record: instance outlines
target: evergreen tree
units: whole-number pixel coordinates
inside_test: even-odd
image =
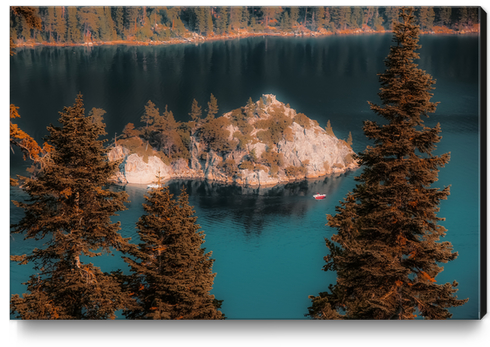
[[[78,16],[80,20],[80,23],[82,31],[82,35],[85,41],[97,40],[99,37],[100,19],[98,13],[98,7],[81,7],[78,12]]]
[[[326,133],[331,136],[335,136],[333,130],[333,128],[332,128],[330,120],[327,121],[326,129]]]
[[[357,6],[352,8],[352,13],[350,17],[350,27],[355,28],[357,28],[361,27],[362,23],[362,11],[361,7],[357,7]]]
[[[467,25],[469,20],[468,9],[467,7],[460,7],[458,12],[458,16],[459,22],[460,27],[465,26]]]
[[[421,7],[419,11],[419,25],[422,30],[431,30],[433,27],[435,16],[434,10],[433,7]]]
[[[373,25],[375,29],[376,30],[381,31],[384,29],[382,25],[384,20],[382,16],[380,16],[378,7],[375,7],[374,14]]]
[[[326,10],[325,12],[325,7],[321,6],[316,8],[317,18],[317,24],[315,29],[318,30],[322,28],[325,28],[326,22],[325,18]]]
[[[351,132],[350,131],[348,137],[347,141],[346,141],[349,146],[352,146],[353,142],[353,140]]]
[[[135,34],[137,30],[137,20],[139,9],[138,7],[125,7],[124,10],[124,29],[126,39],[130,36],[136,35]]]
[[[210,100],[208,103],[207,116],[207,120],[214,119],[216,114],[217,114],[219,109],[218,106],[217,100],[212,93],[210,96]]]
[[[122,7],[116,7],[111,9],[114,16],[114,21],[115,29],[120,39],[124,39],[124,8]]]
[[[230,8],[230,26],[233,30],[237,30],[240,29],[242,16],[243,7],[239,6],[234,6]]]
[[[224,34],[228,31],[229,25],[229,11],[228,7],[220,7],[218,13],[218,18],[216,21],[216,30],[218,34]]]
[[[291,27],[293,28],[298,25],[299,9],[298,7],[291,7],[290,10],[289,16],[291,24]]]
[[[130,138],[136,136],[137,136],[141,133],[136,129],[135,128],[133,123],[128,123],[124,128],[122,133],[125,138]]]
[[[363,17],[362,22],[363,20],[363,25],[369,25],[370,21],[372,20],[374,15],[375,9],[374,7],[365,7],[363,13]],[[331,16],[333,17],[333,15]],[[331,19],[333,20],[333,18]]]
[[[116,39],[117,35],[114,23],[112,19],[110,7],[106,6],[102,7],[96,7],[100,22],[100,26],[99,30],[100,32],[99,36],[102,41],[112,41]]]
[[[338,229],[338,233],[325,241],[331,253],[325,257],[325,270],[337,271],[337,284],[329,286],[329,291],[311,297],[312,305],[309,309],[310,317],[320,319],[413,319],[417,312],[426,319],[444,319],[452,317],[446,308],[465,304],[466,300],[458,300],[455,294],[457,282],[438,285],[435,278],[443,269],[438,264],[454,260],[457,256],[449,242],[439,242],[440,238],[445,235],[446,229],[437,223],[443,219],[436,215],[440,201],[446,199],[449,194],[449,188],[440,189],[429,187],[436,181],[439,169],[449,161],[449,153],[435,157],[432,153],[441,137],[439,124],[433,128],[425,127],[421,117],[435,112],[436,104],[430,101],[434,79],[416,66],[419,29],[414,23],[414,17],[411,9],[403,8],[400,13],[402,21],[394,25],[394,43],[385,62],[387,69],[380,76],[382,105],[370,104],[372,110],[388,122],[382,126],[372,121],[364,122],[364,133],[376,144],[358,155],[358,160],[365,170],[356,179],[359,183],[353,191],[344,199],[335,216],[328,216],[328,226]]]
[[[386,21],[388,25],[388,27],[387,28],[391,30],[393,29],[393,23],[397,21],[397,19],[399,8],[397,7],[386,7],[385,10]]]
[[[145,106],[145,111],[141,118],[141,122],[145,123],[147,131],[151,130],[149,126],[155,123],[158,119],[160,117],[159,110],[151,100],[149,100]]]
[[[473,25],[478,24],[479,12],[479,8],[477,7],[469,7],[468,9],[468,13],[469,25]]]
[[[125,317],[132,319],[224,319],[223,315],[218,309],[221,305],[221,301],[216,300],[210,293],[213,285],[215,274],[211,272],[214,260],[210,258],[211,252],[205,254],[205,249],[201,247],[204,242],[205,235],[198,224],[192,208],[189,204],[187,193],[183,190],[176,202],[166,186],[150,190],[146,196],[145,213],[137,223],[137,227],[141,242],[131,253],[132,257],[126,257],[125,261],[130,265],[133,275],[127,280],[126,284],[138,303],[138,307],[124,312]]]
[[[284,11],[280,22],[280,26],[281,30],[286,31],[291,31],[292,28],[290,19],[287,11]]]
[[[207,36],[211,36],[213,34],[214,30],[213,17],[210,9],[209,8],[206,12],[206,32]]]
[[[194,99],[191,107],[191,111],[189,114],[193,123],[193,128],[199,127],[202,121],[201,116],[202,118],[202,109],[198,104],[197,100]]]
[[[343,30],[347,29],[347,27],[350,22],[351,15],[351,11],[350,7],[336,7],[332,9],[332,20],[335,24],[337,29]]]
[[[50,125],[48,129],[47,143],[54,149],[50,152],[50,160],[34,178],[21,177],[23,190],[29,195],[27,201],[14,203],[24,210],[25,216],[16,224],[12,226],[12,233],[25,233],[25,239],[45,239],[44,248],[37,248],[26,255],[12,256],[12,260],[25,264],[32,262],[37,273],[26,282],[28,292],[21,296],[13,295],[11,299],[11,311],[18,319],[100,319],[115,318],[115,311],[131,306],[131,298],[122,292],[120,286],[113,276],[105,273],[91,263],[83,263],[82,256],[94,257],[106,253],[111,254],[113,250],[128,251],[128,240],[119,235],[120,223],[110,221],[117,211],[124,210],[127,196],[124,192],[114,192],[106,188],[109,179],[117,169],[118,163],[108,161],[100,136],[105,134],[104,128],[86,116],[81,94],[72,107],[65,107],[60,116],[61,127]]]
[[[249,11],[247,7],[245,7],[242,12],[241,23],[241,27],[243,28],[247,28],[250,19],[250,15]]]
[[[67,10],[68,15],[67,22],[68,27],[67,32],[67,41],[77,43],[81,41],[81,32],[79,28],[79,25],[77,13],[77,8],[75,7],[68,7]]]
[[[197,7],[193,10],[195,11],[196,19],[196,26],[199,33],[200,34],[202,34],[206,32],[206,8],[204,7]]]
[[[172,6],[174,7],[166,7],[165,10],[167,14],[167,16],[170,22],[171,28],[173,30],[177,29],[176,28],[176,22],[181,19],[180,18],[179,16],[181,12],[181,8],[177,6]]]
[[[53,40],[53,32],[55,29],[55,8],[53,7],[47,7],[46,10],[47,14],[44,18],[43,22],[44,26],[44,32],[48,34],[47,38],[48,42]]]
[[[66,34],[66,20],[64,16],[65,11],[64,7],[55,7],[55,18],[54,29],[56,33],[56,36],[57,42],[65,42]]]
[[[451,16],[452,8],[450,7],[443,7],[439,8],[439,20],[440,24],[444,25],[448,25],[451,24]]]

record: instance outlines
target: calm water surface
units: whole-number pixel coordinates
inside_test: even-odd
[[[56,123],[63,106],[72,105],[78,92],[83,94],[87,111],[94,107],[105,109],[108,137],[120,132],[129,121],[138,125],[147,100],[152,100],[162,112],[166,104],[178,120],[187,120],[193,98],[205,106],[211,92],[217,97],[221,113],[244,105],[250,96],[255,101],[264,93],[275,93],[279,99],[323,125],[330,119],[336,136],[345,138],[352,132],[355,152],[361,151],[369,144],[362,132],[362,121],[377,118],[369,109],[367,101],[377,102],[379,84],[376,74],[384,70],[383,60],[389,52],[391,35],[368,35],[320,38],[257,38],[190,45],[147,47],[42,48],[23,50],[11,58],[11,102],[20,107],[19,125],[39,141],[47,134],[46,125]],[[354,178],[359,171],[340,176],[259,190],[230,187],[198,181],[175,181],[169,185],[176,195],[185,184],[206,238],[205,248],[213,253],[216,276],[213,294],[224,300],[222,310],[229,319],[303,319],[309,305],[308,295],[316,295],[335,280],[335,274],[321,271],[327,250],[323,239],[336,231],[325,226],[327,214],[334,214],[336,205],[355,185]],[[419,65],[437,80],[433,100],[442,102],[426,124],[430,126],[441,123],[443,137],[437,153],[451,152],[451,161],[440,173],[438,187],[451,186],[451,196],[441,204],[440,217],[446,217],[444,225],[448,230],[446,238],[460,254],[457,260],[445,265],[445,270],[437,277],[438,283],[459,281],[459,298],[471,298],[466,305],[451,310],[457,319],[476,318],[478,313],[479,288],[479,136],[478,95],[478,36],[423,36]],[[125,186],[131,200],[129,209],[120,213],[123,234],[137,240],[135,223],[143,212],[141,204],[144,200],[145,186]],[[27,280],[33,268],[11,264],[11,293],[22,293],[26,288],[20,283]],[[11,237],[11,253],[18,254],[32,250],[37,242],[23,241],[20,234]],[[106,271],[127,267],[118,257],[90,259]],[[26,166],[18,154],[11,157],[11,175],[22,173]],[[328,200],[315,202],[311,196],[317,192],[327,192]],[[11,222],[18,220],[23,212],[11,207]],[[20,190],[11,188],[11,199],[21,199]]]

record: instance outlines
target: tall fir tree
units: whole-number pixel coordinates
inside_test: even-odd
[[[70,7],[67,7],[67,41],[76,43],[81,42],[82,36],[79,26],[78,16],[77,14],[78,12],[76,7]]]
[[[105,133],[104,126],[85,115],[82,96],[78,95],[74,105],[60,112],[60,126],[49,126],[46,141],[53,148],[49,154],[49,162],[40,169],[35,178],[21,177],[22,186],[28,197],[25,201],[14,203],[26,213],[20,221],[12,226],[12,233],[22,233],[26,239],[44,239],[43,247],[32,250],[29,254],[12,256],[12,260],[22,264],[33,263],[36,273],[27,282],[27,292],[23,296],[13,295],[11,299],[11,311],[18,319],[100,319],[115,318],[115,311],[131,306],[131,298],[122,291],[116,279],[91,263],[84,263],[82,256],[94,257],[106,253],[110,254],[115,250],[125,252],[129,246],[128,240],[119,234],[120,223],[111,221],[118,211],[124,210],[127,196],[124,192],[113,192],[107,188],[108,181],[117,168],[118,162],[108,162],[102,140],[97,139]]]
[[[193,102],[191,107],[191,111],[189,114],[191,117],[191,123],[192,123],[191,127],[193,131],[201,125],[202,121],[202,107],[198,105],[198,104],[197,100],[193,99]]]
[[[441,189],[430,187],[437,180],[438,172],[449,160],[449,154],[432,155],[440,138],[440,125],[431,128],[423,125],[422,117],[436,111],[436,103],[431,102],[434,80],[413,62],[420,56],[414,51],[420,48],[418,44],[419,28],[415,25],[412,9],[403,8],[400,12],[401,21],[394,25],[394,43],[385,62],[387,69],[380,76],[381,90],[379,95],[383,105],[370,104],[371,109],[385,120],[386,124],[380,125],[373,121],[365,121],[364,132],[376,144],[358,155],[358,160],[365,170],[355,179],[359,182],[353,192],[349,193],[338,208],[336,216],[328,216],[328,225],[338,230],[337,234],[325,240],[330,252],[325,258],[324,271],[337,271],[337,283],[329,287],[329,291],[311,297],[312,305],[309,309],[309,316],[316,319],[414,319],[417,313],[427,319],[444,319],[452,317],[447,308],[463,305],[467,300],[458,300],[455,294],[457,283],[437,284],[435,278],[443,269],[439,264],[454,260],[457,256],[449,242],[439,242],[447,230],[438,223],[444,219],[437,216],[439,202],[449,196],[449,187]]]
[[[442,25],[450,25],[451,23],[451,18],[452,8],[450,7],[440,7],[439,10],[439,23]]]
[[[55,7],[55,21],[54,25],[55,29],[57,42],[63,42],[65,41],[66,33],[66,20],[64,15],[65,11],[64,7]]]
[[[204,7],[196,7],[194,9],[196,17],[196,27],[198,34],[202,34],[206,32],[206,13],[207,9]]]
[[[126,317],[132,319],[169,319],[173,320],[216,319],[225,319],[219,309],[222,303],[209,293],[213,285],[215,274],[211,272],[214,260],[210,258],[212,252],[206,253],[202,247],[205,235],[198,224],[193,209],[189,204],[187,194],[184,189],[176,201],[170,193],[168,187],[158,187],[150,190],[146,196],[146,202],[143,206],[146,213],[136,222],[141,243],[130,252],[131,256],[125,258],[132,271],[132,275],[127,277],[126,286],[138,303],[139,307],[123,312]]]
[[[211,92],[210,99],[210,100],[207,105],[208,105],[207,112],[207,118],[205,119],[209,120],[214,119],[219,110],[218,103],[216,98]]]

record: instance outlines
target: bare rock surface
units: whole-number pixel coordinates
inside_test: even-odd
[[[168,166],[157,156],[148,156],[147,162],[137,154],[132,154],[125,148],[121,146],[113,147],[108,154],[110,160],[121,160],[120,169],[114,180],[120,183],[149,184],[155,182],[159,176],[163,180],[168,180],[174,178],[197,178],[226,183],[232,183],[245,186],[269,186],[305,178],[314,178],[332,174],[337,174],[358,168],[358,164],[352,159],[353,150],[346,142],[329,133],[314,121],[307,118],[307,122],[300,125],[295,121],[291,122],[289,133],[273,145],[259,140],[256,134],[264,129],[254,127],[250,134],[253,139],[244,149],[238,147],[231,151],[224,153],[219,153],[212,150],[195,135],[190,136],[190,160],[178,159]],[[274,95],[267,94],[262,97],[262,102],[254,103],[260,111],[247,118],[247,122],[253,126],[257,121],[271,118],[279,111],[293,121],[297,115],[296,111],[278,101]],[[257,160],[257,166],[244,168],[239,166],[246,161],[250,162],[251,157],[260,158],[267,150],[281,156],[281,166],[272,173],[272,168]],[[237,142],[235,135],[240,129],[231,122],[227,129],[230,135],[228,140]],[[236,169],[231,176],[223,167],[224,162],[229,163],[235,162]],[[300,175],[288,175],[288,168],[303,168]],[[221,116],[231,119],[232,111]]]

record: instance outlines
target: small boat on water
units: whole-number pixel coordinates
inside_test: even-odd
[[[318,193],[312,196],[317,200],[322,200],[326,198],[326,194],[318,194]]]
[[[147,184],[147,189],[156,188],[160,188],[161,186],[157,184],[149,184],[148,186]]]

